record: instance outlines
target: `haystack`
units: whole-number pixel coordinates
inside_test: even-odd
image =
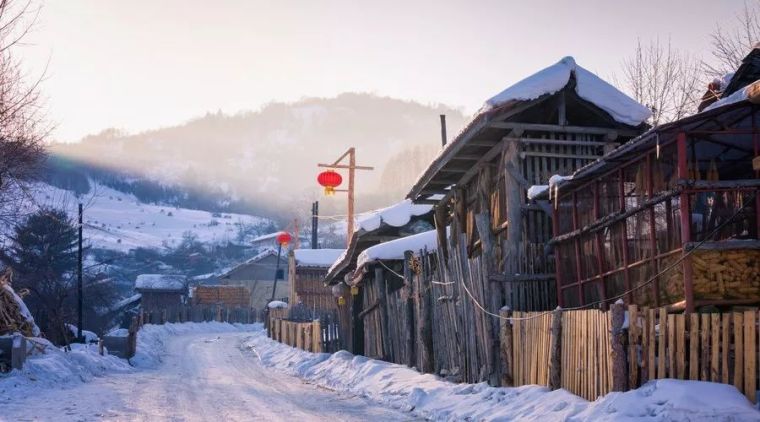
[[[11,272],[7,271],[0,275],[0,335],[4,335],[19,332],[28,337],[32,336],[37,337],[40,333],[39,328],[37,327],[31,314],[21,298],[13,289],[11,285]]]

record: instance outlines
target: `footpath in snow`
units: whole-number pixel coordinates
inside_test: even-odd
[[[760,421],[760,414],[745,397],[732,386],[722,384],[668,379],[651,381],[637,390],[621,393],[611,393],[593,402],[587,401],[564,390],[550,391],[547,387],[527,386],[512,388],[495,388],[485,384],[454,384],[429,374],[421,374],[407,367],[353,355],[345,351],[332,354],[313,354],[275,342],[266,337],[266,331],[258,330],[244,345],[255,351],[264,365],[330,389],[363,397],[433,420],[463,420],[506,421],[513,420],[560,421]]]

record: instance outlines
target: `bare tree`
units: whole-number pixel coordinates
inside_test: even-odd
[[[0,218],[7,223],[14,216],[14,212],[26,193],[25,188],[27,183],[35,177],[45,157],[43,140],[49,131],[42,116],[39,88],[42,76],[28,83],[19,61],[13,55],[14,50],[20,45],[37,18],[39,8],[33,7],[32,1],[0,0]]]
[[[745,2],[743,10],[737,14],[733,25],[729,30],[718,24],[711,37],[712,51],[712,61],[703,63],[703,67],[706,73],[713,77],[718,78],[737,69],[744,58],[757,42],[760,42],[760,1],[755,0],[751,3]]]
[[[634,99],[651,109],[653,113],[651,124],[656,125],[679,119],[695,111],[700,97],[700,82],[699,75],[700,61],[687,53],[674,49],[669,40],[665,45],[657,39],[644,46],[639,40],[634,54],[623,62],[623,84],[628,90]]]

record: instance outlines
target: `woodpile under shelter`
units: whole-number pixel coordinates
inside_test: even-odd
[[[531,204],[526,201],[527,189],[557,174],[569,174],[639,135],[647,129],[645,121],[652,114],[648,109],[566,57],[559,62],[515,84],[487,101],[475,118],[445,147],[413,186],[407,197],[416,203],[435,205],[435,218],[438,241],[437,282],[443,283],[442,295],[450,299],[434,304],[444,308],[438,321],[454,350],[449,351],[444,367],[457,368],[464,382],[488,381],[493,385],[499,385],[499,319],[495,316],[503,306],[522,311],[548,310],[556,307],[555,260],[545,246],[553,234],[550,206],[546,202]]]
[[[137,276],[135,283],[135,290],[141,294],[141,307],[145,312],[161,311],[165,309],[186,303],[188,292],[188,284],[186,276],[182,275],[152,274],[142,274]]]
[[[325,277],[329,268],[345,251],[344,249],[295,249],[289,254],[288,265],[288,277],[290,289],[289,301],[292,307],[302,306],[316,314],[335,310],[337,306],[336,299],[332,294],[330,287],[325,286]]]
[[[191,289],[192,304],[197,305],[223,305],[229,307],[235,307],[250,308],[251,304],[251,292],[246,286],[220,285],[203,285],[201,286],[196,286]]]
[[[357,261],[361,253],[367,249],[380,243],[424,232],[433,229],[433,221],[432,206],[423,204],[414,204],[407,199],[389,207],[365,213],[358,218],[354,233],[349,240],[348,248],[335,261],[325,276],[325,283],[332,287],[333,294],[337,299],[343,347],[352,352],[361,354],[364,349],[363,342],[364,336],[363,313],[371,303],[365,303],[361,285],[361,273],[357,273]]]
[[[760,198],[760,166],[752,167],[760,153],[760,112],[760,81],[754,82],[760,74],[760,67],[746,60],[716,101],[699,113],[658,127],[551,185],[550,191],[537,196],[544,199],[553,194],[554,233],[551,240],[556,264],[557,290],[561,307],[605,306],[621,298],[627,303],[650,307],[667,306],[692,312],[703,306],[747,305],[760,303],[760,241],[758,237]]]

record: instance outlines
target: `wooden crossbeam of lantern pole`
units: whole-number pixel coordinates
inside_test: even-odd
[[[354,229],[354,215],[355,197],[354,199],[355,170],[374,170],[374,168],[369,166],[356,166],[356,155],[354,147],[350,147],[347,151],[340,156],[334,163],[330,164],[319,163],[316,167],[338,169],[347,169],[349,174],[348,189],[334,189],[335,192],[347,192],[348,196],[347,229],[347,246]],[[339,164],[347,157],[348,157],[349,164]]]

